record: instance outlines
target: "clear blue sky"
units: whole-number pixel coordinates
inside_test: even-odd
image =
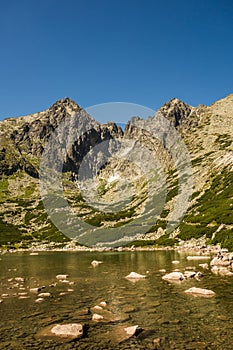
[[[101,103],[116,101],[135,103],[143,105],[156,110],[165,102],[173,97],[177,97],[194,106],[200,103],[208,104],[233,92],[233,0],[73,0],[9,0],[0,2],[0,119],[10,116],[24,115],[46,109],[57,100],[67,95],[83,107]]]

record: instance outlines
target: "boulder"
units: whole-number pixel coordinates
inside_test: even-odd
[[[210,265],[213,266],[223,266],[227,267],[229,266],[231,262],[227,259],[223,260],[225,259],[220,259],[217,257],[215,257],[211,260]]]
[[[215,292],[214,292],[211,290],[205,289],[194,287],[192,287],[185,291],[185,293],[190,294],[201,296],[203,296],[210,297],[215,296]]]
[[[192,278],[196,276],[196,272],[192,271],[185,271],[184,273],[184,277],[187,278]]]
[[[167,280],[171,280],[180,281],[185,279],[185,276],[180,272],[173,272],[169,273],[163,276],[162,279]]]

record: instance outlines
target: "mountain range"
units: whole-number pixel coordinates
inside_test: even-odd
[[[138,116],[132,117],[123,129],[113,122],[100,124],[72,100],[67,98],[58,101],[45,111],[16,118],[8,118],[0,122],[0,247],[25,248],[42,244],[52,247],[70,245],[73,238],[77,244],[100,245],[189,245],[219,244],[233,251],[233,143],[233,93],[209,106],[200,105],[195,108],[175,98],[164,104],[153,116],[143,119]],[[43,161],[49,170],[46,181],[55,182],[57,169],[55,165],[60,163],[62,190],[48,188],[46,193],[41,192]],[[72,217],[63,218],[53,206],[48,209],[46,199],[49,193],[50,202],[62,195],[72,212]],[[69,226],[68,235],[62,228],[65,222]],[[52,139],[58,143],[59,149],[50,144]],[[90,233],[86,237],[85,229]],[[93,239],[93,233],[99,237]]]

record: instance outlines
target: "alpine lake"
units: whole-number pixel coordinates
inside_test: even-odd
[[[86,349],[90,350],[119,349],[197,349],[233,350],[233,276],[215,276],[210,269],[204,269],[198,265],[211,260],[198,260],[188,261],[186,256],[194,254],[169,250],[153,251],[66,252],[39,252],[32,256],[29,252],[8,253],[0,255],[0,320],[0,349],[16,350],[25,349]],[[79,323],[83,325],[83,336],[79,339],[68,339],[44,336],[43,331],[53,324]],[[182,272],[188,269],[203,272],[203,277],[199,279],[191,278],[177,283],[173,283],[163,280],[164,270],[168,273],[178,269]],[[185,294],[184,291],[191,287],[208,288],[216,293],[214,297],[210,298]],[[102,310],[94,307],[102,303],[106,302],[103,312],[108,316],[99,321],[92,321],[93,313],[100,314]],[[140,328],[137,335],[126,338],[124,328],[136,325]],[[32,293],[30,289],[40,287],[42,292],[51,294],[40,302],[36,302],[39,293]],[[129,280],[125,278],[132,270],[147,277],[139,280]],[[65,281],[60,281],[55,277],[59,274],[69,275]],[[103,261],[95,267],[90,263],[94,260]]]

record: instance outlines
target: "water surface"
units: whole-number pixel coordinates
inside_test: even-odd
[[[219,349],[223,350],[232,349],[233,337],[233,277],[222,277],[213,275],[210,271],[204,270],[198,264],[205,261],[190,262],[186,260],[187,254],[173,251],[138,252],[122,252],[93,253],[85,252],[42,252],[36,256],[32,256],[27,253],[6,254],[1,256],[0,265],[0,298],[4,300],[0,305],[1,338],[0,349],[93,349],[97,350],[108,349],[156,349],[154,339],[161,338],[159,349]],[[67,342],[57,339],[44,338],[38,334],[50,324],[76,322],[85,324],[85,336],[80,340]],[[168,273],[178,268],[183,272],[189,265],[196,267],[196,271],[204,271],[204,277],[199,281],[193,279],[178,283],[168,283],[162,279],[163,273],[159,269],[166,269]],[[115,321],[95,323],[90,320],[92,315],[84,312],[86,308],[92,308],[102,301],[107,301],[107,308],[115,316]],[[137,324],[144,330],[137,336],[118,344],[117,337],[118,329]],[[196,297],[184,294],[185,290],[193,286],[211,289],[217,294],[214,298]],[[53,295],[40,303],[35,302],[37,295],[29,292],[29,288],[44,286],[43,292],[49,292]],[[129,281],[124,277],[132,271],[147,275],[147,279],[134,282]],[[56,274],[68,274],[71,284],[58,282],[55,287],[48,287],[57,280]],[[93,259],[104,261],[99,266],[92,268],[91,263]],[[17,287],[15,277],[24,277],[26,282],[19,282]],[[173,264],[172,260],[180,260],[179,264]],[[10,294],[2,298],[2,294]],[[65,295],[59,294],[67,291]]]

